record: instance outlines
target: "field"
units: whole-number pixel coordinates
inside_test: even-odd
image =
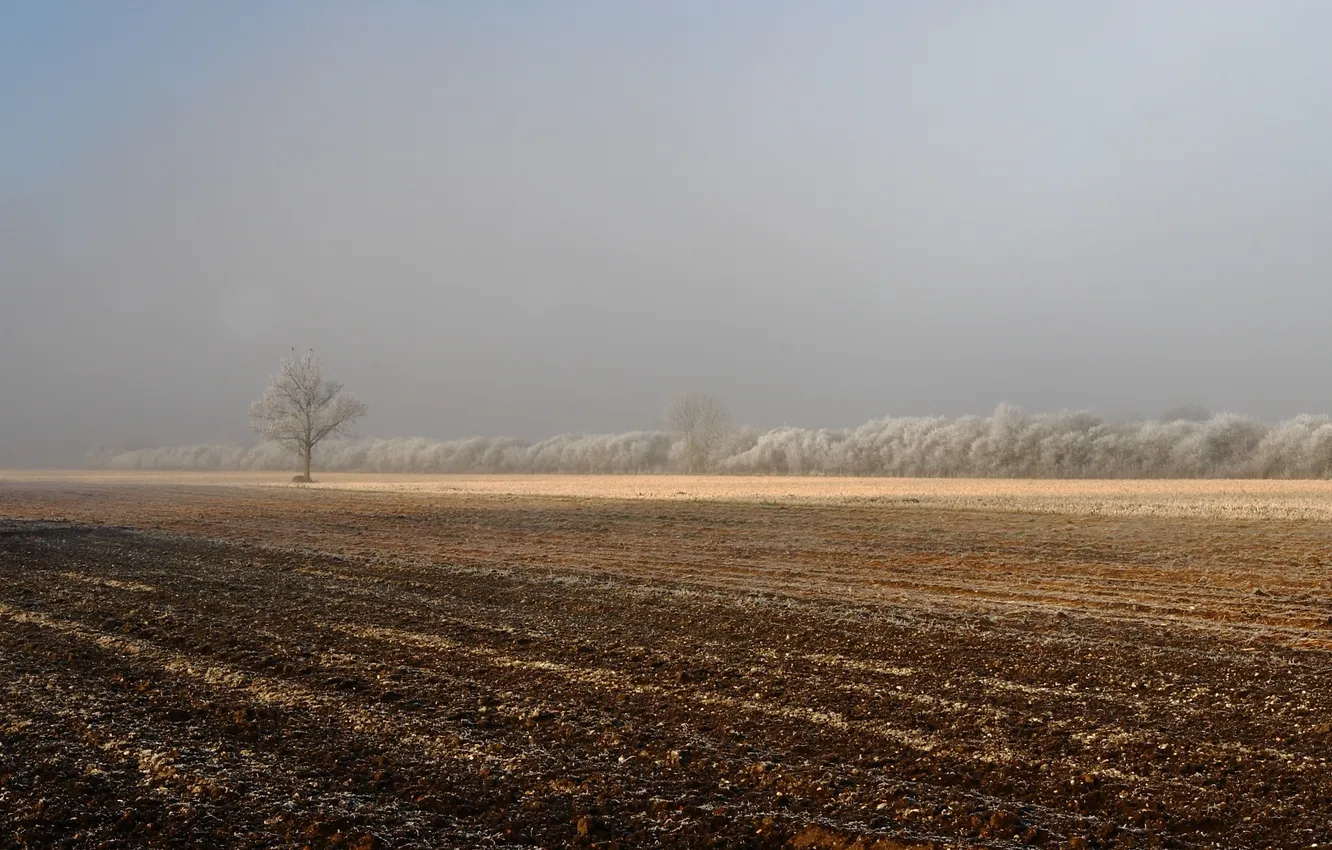
[[[894,848],[1316,847],[1332,843],[1332,485],[1325,482],[1018,482],[688,478],[379,478],[336,475],[313,487],[286,486],[278,475],[68,474],[0,472],[0,845],[27,847],[247,846],[440,847],[504,846]]]

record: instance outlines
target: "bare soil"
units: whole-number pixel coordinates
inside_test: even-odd
[[[380,491],[25,481],[0,487],[0,847],[448,847],[499,846],[900,848],[1009,847],[1310,847],[1332,841],[1332,534],[1313,520],[1077,515],[946,508],[923,503],[767,503]]]

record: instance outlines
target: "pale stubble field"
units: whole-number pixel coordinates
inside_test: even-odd
[[[1332,480],[1191,479],[1121,480],[937,479],[842,477],[637,475],[416,475],[365,473],[319,473],[310,488],[429,495],[557,496],[577,498],[809,503],[900,503],[950,509],[1034,512],[1076,515],[1187,517],[1227,519],[1284,519],[1332,521]],[[256,487],[294,487],[286,473],[263,472],[98,471],[70,470],[0,470],[0,484],[149,485]]]

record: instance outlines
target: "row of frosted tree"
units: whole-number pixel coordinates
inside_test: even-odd
[[[506,438],[481,437],[443,441],[420,438],[333,440],[319,446],[315,464],[324,470],[393,473],[666,473],[697,469],[723,474],[939,477],[1104,478],[1325,478],[1332,474],[1332,420],[1325,416],[1301,416],[1273,425],[1226,413],[1203,420],[1108,422],[1086,411],[1033,415],[1004,404],[988,417],[906,417],[875,420],[853,429],[729,428],[707,446],[702,464],[691,458],[683,436],[662,430],[605,435],[568,434],[533,443]],[[93,452],[88,464],[100,468],[158,470],[283,470],[291,467],[291,456],[274,443],[256,446],[204,445]]]

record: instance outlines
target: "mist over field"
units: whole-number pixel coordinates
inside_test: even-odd
[[[707,471],[731,474],[766,474],[949,477],[1120,478],[1325,478],[1332,472],[1332,418],[1305,415],[1272,426],[1229,413],[1206,419],[1109,423],[1087,412],[1034,415],[1004,404],[989,417],[880,419],[853,429],[733,428],[708,456]],[[478,438],[447,441],[412,438],[342,440],[327,443],[316,452],[316,469],[389,473],[676,473],[685,470],[684,439],[663,430],[604,435],[566,434],[531,444],[511,438]],[[294,458],[273,443],[248,448],[237,445],[198,445],[128,450],[105,448],[88,454],[87,464],[96,468],[132,470],[292,470]]]
[[[360,434],[513,434],[514,440],[361,440],[320,447],[324,468],[559,470],[674,469],[681,451],[659,428],[669,400],[693,388],[717,393],[745,429],[711,463],[716,471],[962,475],[1325,475],[1325,419],[1294,416],[1332,411],[1332,114],[1332,6],[1321,2],[931,3],[795,3],[353,4],[39,3],[17,0],[0,17],[0,467],[81,466],[93,445],[198,446],[97,457],[110,466],[290,468],[272,447],[251,448],[246,411],[283,355],[312,347],[369,409]],[[1129,425],[1185,400],[1255,418]],[[1097,409],[1105,422],[1080,414],[968,418],[1007,401],[1033,411]],[[869,421],[887,411],[922,417]]]

